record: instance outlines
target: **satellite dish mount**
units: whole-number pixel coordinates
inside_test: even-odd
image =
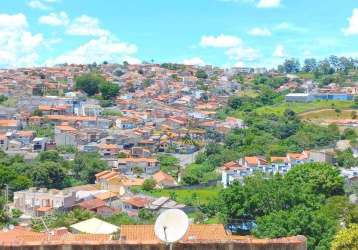
[[[161,213],[158,217],[156,221],[154,226],[155,234],[161,241],[170,246],[170,250],[172,250],[174,243],[180,240],[184,236],[188,229],[189,225],[189,220],[186,214],[182,211],[178,209],[170,209]]]

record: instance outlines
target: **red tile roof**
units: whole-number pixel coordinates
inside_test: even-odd
[[[78,206],[84,209],[91,210],[101,207],[105,206],[106,204],[105,202],[99,199],[95,198],[96,199],[87,200],[79,203],[74,206]]]

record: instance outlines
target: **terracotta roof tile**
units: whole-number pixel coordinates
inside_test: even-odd
[[[90,210],[98,208],[106,205],[107,204],[103,201],[99,199],[95,198],[96,199],[87,200],[79,203],[74,206],[78,206],[82,208]]]

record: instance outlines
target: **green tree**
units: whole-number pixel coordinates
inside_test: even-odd
[[[353,224],[348,227],[349,228],[343,229],[335,236],[335,237],[332,244],[332,250],[350,250],[357,249],[358,243],[358,224]]]
[[[338,169],[328,164],[322,163],[307,163],[298,165],[293,168],[285,175],[285,179],[289,182],[296,183],[303,186],[307,191],[312,193],[325,195],[327,197],[335,195],[340,195],[344,194],[343,185],[344,187],[344,180],[340,173]]]
[[[358,165],[358,161],[353,155],[353,153],[351,149],[347,149],[343,151],[338,151],[337,154],[337,158],[336,156],[338,166],[345,168],[349,168],[354,167]]]
[[[195,75],[197,78],[203,79],[207,79],[208,77],[207,73],[203,70],[199,69],[199,71],[198,69]]]
[[[233,109],[239,109],[241,107],[242,103],[242,101],[240,97],[236,96],[231,96],[228,101],[228,106]]]
[[[308,249],[329,249],[331,240],[335,233],[336,221],[333,220],[318,212],[313,211],[302,206],[298,206],[290,210],[283,210],[275,212],[257,219],[257,226],[253,232],[255,236],[262,238],[273,238],[297,235],[305,235],[308,239]]]
[[[148,223],[148,222],[152,222],[154,220],[154,216],[152,212],[147,209],[140,209],[138,213],[138,217],[142,220],[143,220]]]
[[[32,114],[34,116],[41,116],[39,117],[43,116],[43,112],[41,110],[37,109],[35,109]]]
[[[118,95],[120,89],[119,85],[107,81],[103,81],[99,86],[99,89],[101,93],[102,96],[105,100],[114,98],[115,97]]]
[[[65,171],[60,164],[55,162],[46,161],[44,162],[35,163],[35,166],[31,169],[31,173],[30,173],[32,180],[33,184],[37,187],[53,188],[60,189],[64,187]]]
[[[180,169],[179,161],[176,157],[169,154],[161,154],[158,158],[160,165],[160,170],[176,178],[178,176]]]
[[[142,189],[146,191],[150,191],[154,189],[156,185],[156,181],[152,178],[148,178],[150,179],[146,179],[143,184],[142,187]]]
[[[72,165],[71,166],[71,172],[73,172],[74,178],[84,183],[94,183],[95,181],[95,174],[104,170],[108,169],[108,165],[105,161],[101,159],[100,155],[96,153],[85,153],[81,152],[76,154]]]
[[[92,96],[98,93],[100,85],[105,82],[105,79],[100,75],[93,73],[87,73],[77,77],[75,80],[76,81],[75,86],[76,89],[81,90],[88,94],[90,96]]]

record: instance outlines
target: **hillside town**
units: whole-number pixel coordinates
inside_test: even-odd
[[[3,209],[11,218],[4,233],[0,233],[0,241],[10,245],[18,239],[32,245],[32,237],[44,237],[44,232],[51,230],[53,237],[70,242],[77,241],[78,234],[93,235],[92,242],[111,241],[115,237],[143,244],[157,239],[144,237],[153,234],[153,229],[141,224],[151,224],[158,215],[167,210],[178,209],[188,214],[191,221],[190,232],[182,244],[197,240],[207,241],[212,238],[211,231],[230,242],[234,240],[249,240],[248,236],[239,236],[242,231],[246,234],[255,228],[255,224],[248,220],[239,223],[229,217],[222,222],[218,215],[218,207],[211,205],[221,191],[236,185],[244,185],[251,176],[284,176],[297,166],[311,164],[327,164],[342,168],[338,175],[350,188],[350,202],[357,203],[358,149],[354,127],[347,120],[354,124],[357,118],[351,110],[348,118],[344,115],[356,102],[357,88],[354,81],[343,87],[336,83],[322,85],[319,81],[264,68],[235,68],[223,69],[212,66],[194,66],[179,64],[111,64],[104,62],[103,64],[73,65],[61,65],[53,67],[6,69],[0,71],[0,147],[2,151],[2,171],[9,171],[1,182],[5,199]],[[315,125],[315,117],[302,117],[319,108],[333,110],[336,114],[333,120],[326,119],[328,130]],[[269,112],[260,109],[277,105],[287,106],[282,115],[270,118]],[[275,130],[283,134],[263,142],[264,135],[258,131]],[[318,139],[296,127],[301,123],[320,134]],[[317,109],[296,111],[305,104],[318,105]],[[272,104],[258,104],[264,94]],[[299,132],[307,141],[294,137]],[[262,112],[252,116],[251,109]],[[266,126],[263,121],[273,123]],[[265,83],[270,89],[266,90]]]

